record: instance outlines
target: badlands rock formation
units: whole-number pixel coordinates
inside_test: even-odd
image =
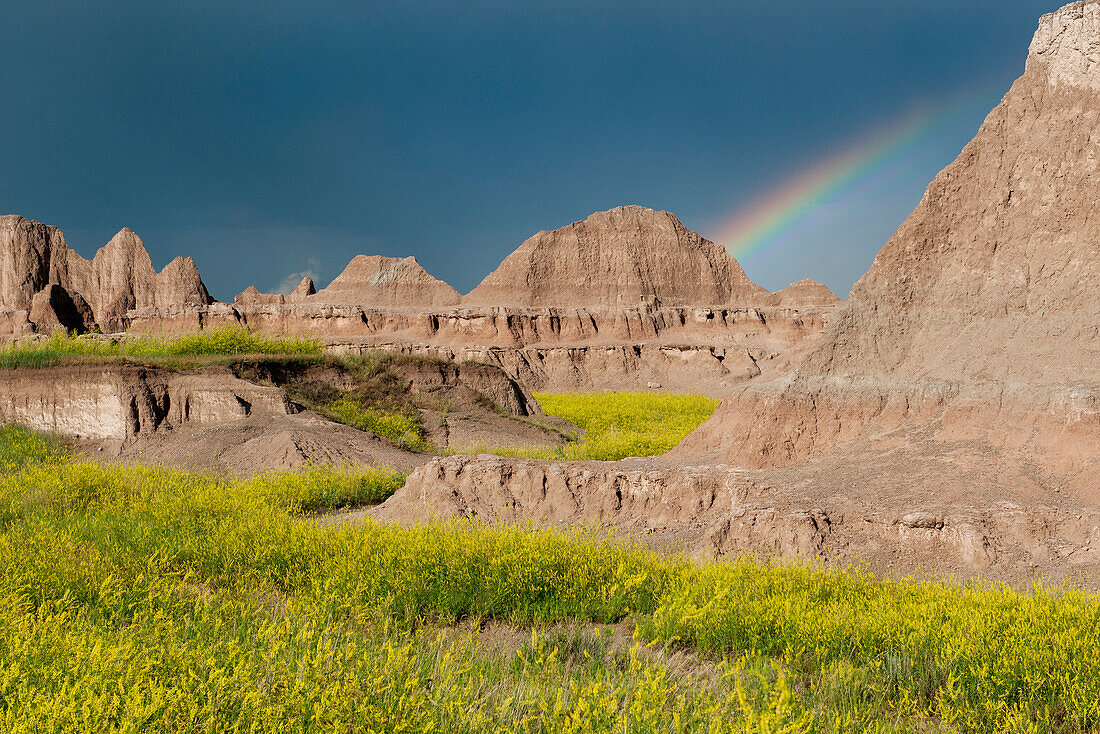
[[[254,286],[250,286],[236,296],[234,300],[235,304],[247,306],[252,305],[280,305],[304,302],[306,298],[316,293],[315,284],[311,277],[305,276],[289,294],[276,294],[262,293]]]
[[[63,366],[44,369],[0,369],[0,424],[15,423],[75,438],[78,448],[100,457],[248,474],[309,463],[366,464],[410,468],[434,457],[407,451],[364,431],[338,424],[308,409],[304,396],[313,397],[312,405],[359,394],[360,378],[332,363],[247,361],[185,370],[128,364]],[[534,423],[559,423],[564,431],[576,428],[545,415],[529,392],[496,367],[394,359],[375,377],[375,396],[417,407],[430,441],[443,450],[481,445],[554,446],[564,441],[558,431]]]
[[[352,259],[342,273],[320,292],[315,292],[313,281],[306,277],[291,294],[284,296],[261,293],[252,286],[237,296],[234,302],[239,305],[312,304],[331,306],[349,306],[365,308],[409,308],[444,307],[457,304],[462,297],[453,287],[427,273],[414,257],[397,258],[374,255],[359,255]]]
[[[1100,220],[1096,218],[1100,179],[1100,0],[1088,0],[1043,17],[1030,49],[1025,70],[959,157],[933,180],[920,204],[885,246],[794,374],[770,382],[752,381],[726,399],[712,418],[663,460],[574,465],[483,457],[441,459],[417,470],[403,489],[377,511],[381,517],[402,517],[412,512],[500,519],[535,517],[550,522],[595,523],[672,536],[678,546],[704,553],[750,550],[847,562],[856,558],[884,571],[954,570],[1024,581],[1038,574],[1100,583],[1100,462]]]
[[[814,460],[794,469],[755,471],[727,464],[638,459],[615,462],[553,462],[462,456],[438,459],[415,470],[401,490],[370,514],[385,521],[464,517],[492,523],[534,520],[551,525],[610,528],[642,538],[651,546],[690,554],[699,559],[746,553],[801,558],[846,566],[855,561],[880,573],[983,575],[1025,585],[1035,578],[1066,579],[1100,588],[1100,508],[1069,502],[1013,502],[1012,492],[983,476],[983,467],[971,463],[966,485],[951,464],[959,457],[946,455],[934,467],[914,466],[904,452],[868,456],[866,463]],[[884,472],[895,479],[889,487],[874,483]],[[937,491],[946,478],[948,491]]]
[[[738,263],[719,246],[686,229],[673,215],[633,205],[591,215],[587,220],[530,238],[466,298],[424,271],[413,258],[356,257],[330,286],[316,293],[307,279],[290,295],[264,294],[250,287],[229,304],[195,307],[143,308],[129,313],[135,331],[182,332],[231,324],[273,332],[299,334],[324,341],[333,351],[356,352],[381,349],[407,354],[483,362],[499,366],[532,389],[634,389],[675,384],[680,389],[723,395],[741,381],[784,373],[819,334],[840,300],[822,285],[804,280],[774,295],[748,280]]]
[[[176,258],[157,274],[139,237],[125,228],[88,262],[68,249],[60,230],[15,216],[0,218],[0,336],[47,333],[55,329],[182,333],[230,325],[318,339],[337,352],[361,352],[380,349],[406,354],[483,362],[501,367],[532,389],[635,389],[666,385],[721,396],[743,381],[786,373],[820,332],[840,300],[821,284],[806,280],[773,294],[751,282],[725,249],[686,229],[672,214],[627,205],[529,239],[467,297],[427,273],[413,257],[356,256],[333,282],[319,292],[308,276],[289,294],[265,294],[250,286],[230,304],[212,302],[191,258]]]
[[[957,159],[934,179],[917,208],[882,249],[822,339],[786,385],[744,389],[724,404],[713,419],[680,447],[680,455],[712,451],[724,460],[747,466],[772,466],[814,455],[842,441],[924,424],[938,440],[1020,449],[1033,468],[1035,486],[1070,489],[1100,503],[1100,218],[1100,145],[1095,136],[1100,120],[1100,1],[1076,2],[1042,19],[1030,47],[1025,70]]]
[[[841,304],[841,299],[826,286],[811,279],[806,278],[798,281],[775,293],[774,297],[777,304],[792,307],[810,307],[828,305],[837,305]]]
[[[59,325],[82,332],[96,325],[106,331],[122,330],[129,324],[129,311],[142,308],[202,307],[212,302],[191,258],[176,258],[157,274],[139,237],[128,228],[122,230],[89,261],[69,249],[60,230],[17,216],[0,216],[0,335],[17,335],[38,331],[48,331]]]
[[[635,307],[641,304],[714,307],[768,302],[770,293],[750,281],[739,264],[725,249],[683,226],[673,214],[637,206],[624,206],[591,215],[587,219],[550,232],[543,231],[528,239],[463,300],[465,304],[522,307],[581,307],[592,309],[611,307]]]
[[[399,258],[361,255],[354,258],[340,275],[314,297],[317,302],[333,305],[351,305],[369,307],[436,307],[456,305],[462,297],[455,289],[427,273],[413,257]]]

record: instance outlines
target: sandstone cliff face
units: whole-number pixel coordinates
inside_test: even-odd
[[[191,258],[176,258],[158,275],[140,238],[128,228],[121,231],[89,261],[69,249],[60,230],[17,216],[0,216],[0,312],[0,333],[17,334],[33,330],[46,331],[60,323],[56,308],[50,307],[54,316],[46,317],[46,304],[63,304],[67,299],[77,305],[84,304],[91,310],[92,319],[86,326],[97,325],[110,332],[128,326],[127,312],[145,307],[202,306],[212,302]],[[34,313],[45,315],[40,324],[32,316],[33,301],[38,293],[43,294]]]
[[[17,423],[41,430],[54,431],[74,438],[132,441],[139,436],[188,424],[218,424],[258,415],[290,415],[294,411],[282,389],[255,385],[212,370],[207,374],[187,374],[129,365],[107,366],[79,366],[38,370],[0,370],[0,424]]]
[[[1100,1],[1073,3],[1043,18],[1030,48],[1025,70],[957,159],[934,179],[917,208],[890,239],[791,381],[781,388],[747,390],[730,401],[679,450],[683,453],[711,450],[743,466],[784,463],[817,452],[844,439],[917,421],[930,424],[944,440],[978,440],[1030,448],[1041,466],[1100,495],[1100,218],[1100,146],[1094,136],[1100,122]]]
[[[550,232],[544,231],[527,240],[462,301],[466,305],[490,304],[500,306],[541,307],[635,307],[645,302],[674,306],[715,306],[759,304],[766,301],[770,293],[750,281],[736,260],[722,248],[683,226],[674,215],[637,206],[625,206],[591,215],[587,219]]]
[[[62,232],[56,228],[13,215],[0,216],[0,306],[27,309],[34,295],[51,283],[66,283],[68,279],[68,248]]]

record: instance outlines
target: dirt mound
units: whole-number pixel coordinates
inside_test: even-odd
[[[543,231],[528,239],[462,301],[464,305],[543,307],[552,306],[585,307],[630,307],[653,302],[675,306],[711,306],[764,302],[769,292],[751,282],[735,259],[722,248],[683,226],[673,214],[637,206],[624,206],[591,215],[587,219],[553,231]]]
[[[427,442],[438,449],[465,450],[481,447],[553,447],[566,442],[564,434],[579,433],[575,426],[559,419],[546,416],[529,392],[500,368],[486,364],[464,363],[379,353],[365,355],[362,362],[314,364],[308,363],[246,362],[234,366],[234,374],[254,382],[269,383],[285,389],[292,400],[320,410],[337,400],[351,400],[365,408],[418,416]]]
[[[239,420],[209,425],[186,424],[169,431],[145,435],[118,448],[113,459],[125,462],[168,465],[196,471],[248,475],[315,464],[382,466],[397,469],[409,469],[431,458],[401,449],[368,433],[334,422],[309,411],[293,415],[243,417]],[[91,445],[84,448],[98,456],[103,455],[92,450],[99,445]]]
[[[31,312],[34,296],[51,286],[60,286],[72,301],[79,298],[90,307],[95,324],[107,331],[123,330],[128,324],[127,311],[144,307],[203,306],[212,302],[191,258],[176,258],[157,274],[141,240],[128,228],[122,230],[89,261],[69,249],[60,230],[17,216],[0,216],[0,307],[5,313],[0,319],[0,329],[7,333],[18,334],[37,329],[47,331],[57,325],[56,309],[36,312],[46,315],[41,323],[34,322]],[[57,303],[58,293],[43,297],[51,303]]]
[[[750,467],[797,461],[839,442],[913,423],[931,424],[942,441],[980,440],[1021,450],[1020,456],[1100,503],[1100,227],[1095,204],[1100,198],[1100,164],[1092,134],[1100,120],[1100,2],[1075,3],[1043,18],[1030,48],[1025,70],[957,159],[934,179],[917,208],[887,243],[793,378],[781,385],[749,387],[738,393],[677,450],[682,455],[712,450],[721,459]]]
[[[382,355],[360,362],[273,359],[185,369],[133,364],[78,365],[36,369],[0,369],[0,423],[17,423],[71,437],[93,455],[130,461],[159,462],[196,469],[250,473],[311,462],[373,464],[407,468],[431,460],[433,449],[464,450],[473,447],[554,447],[567,441],[562,432],[577,433],[572,424],[545,416],[532,395],[497,367]],[[329,420],[328,415],[370,429],[333,411],[333,403],[350,400],[374,416],[409,417],[426,441],[383,440],[372,433]]]

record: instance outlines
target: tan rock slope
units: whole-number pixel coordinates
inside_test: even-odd
[[[677,449],[680,455],[712,451],[725,460],[745,466],[774,466],[811,456],[841,442],[919,424],[928,426],[937,441],[967,441],[1021,451],[1020,461],[1032,462],[1035,484],[1052,488],[1066,484],[1100,502],[1100,216],[1100,142],[1100,1],[1076,2],[1042,18],[1031,45],[1025,70],[956,160],[934,179],[917,208],[882,249],[822,338],[787,384],[778,389],[746,388],[725,403],[712,420]]]
[[[807,278],[795,282],[774,294],[777,304],[793,307],[838,305],[841,303],[841,299],[826,286],[814,280]]]
[[[142,308],[197,307],[209,305],[212,301],[191,258],[176,258],[159,273],[155,270],[140,238],[130,228],[123,229],[89,261],[69,249],[60,230],[19,216],[0,216],[0,335],[47,331],[59,325],[72,329],[85,330],[97,325],[105,331],[122,330],[129,324],[129,311]]]
[[[392,257],[359,255],[352,260],[341,274],[313,298],[318,302],[333,305],[356,305],[368,307],[434,307],[456,305],[460,299],[460,294],[451,286],[427,273],[414,257],[396,258]]]
[[[235,297],[234,303],[238,305],[279,305],[301,303],[316,293],[315,284],[310,276],[305,276],[289,294],[276,294],[262,293],[254,286],[250,286]]]
[[[737,261],[722,247],[685,228],[673,214],[637,206],[624,206],[591,215],[586,219],[553,231],[543,231],[528,239],[463,300],[463,304],[532,307],[630,307],[645,303],[655,303],[671,306],[719,306],[767,302],[768,291],[750,281]]]

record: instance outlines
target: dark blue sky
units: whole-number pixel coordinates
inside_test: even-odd
[[[907,156],[806,234],[744,261],[750,276],[771,289],[808,275],[844,294],[917,201],[931,177],[954,157],[1022,68],[1038,16],[1058,8],[1058,0],[984,0],[739,2],[371,2],[4,2],[0,57],[0,139],[3,143],[0,213],[16,213],[59,226],[75,249],[88,256],[123,225],[137,230],[160,268],[175,254],[192,254],[214,296],[227,300],[251,282],[269,291],[297,272],[312,271],[323,286],[357,253],[417,256],[429,271],[466,292],[526,237],[620,204],[635,203],[675,212],[686,225],[712,238],[735,211],[812,165],[917,108],[959,107]]]

